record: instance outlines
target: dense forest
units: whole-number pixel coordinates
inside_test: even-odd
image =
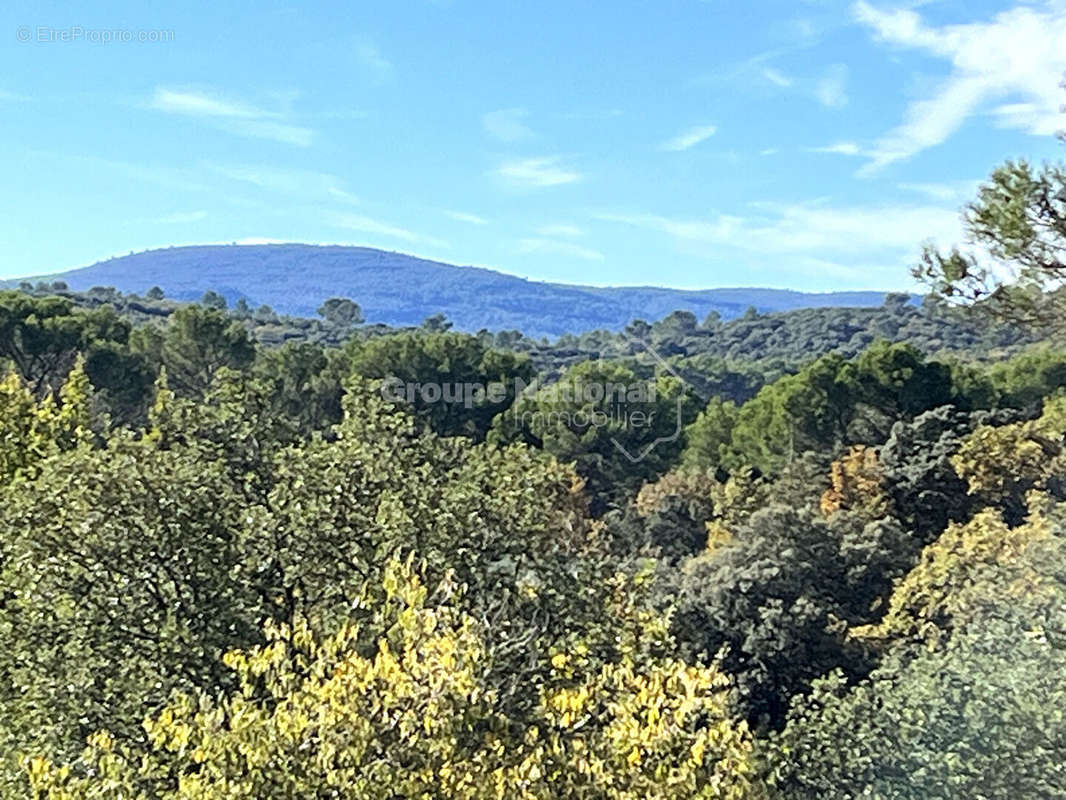
[[[335,297],[312,320],[227,305],[217,292],[194,304],[45,284],[0,294],[0,721],[0,796],[15,798],[753,798],[1066,798],[1066,342],[1062,339],[1066,172],[1016,163],[996,171],[966,213],[969,232],[992,256],[927,251],[916,271],[930,289],[921,305],[895,294],[881,308],[809,310],[699,321],[688,312],[551,341],[511,332],[456,333],[442,316],[403,330],[365,324],[356,301]]]

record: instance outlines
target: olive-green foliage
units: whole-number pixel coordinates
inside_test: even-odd
[[[242,369],[249,367],[255,356],[255,348],[244,327],[228,318],[218,309],[187,305],[171,315],[161,335],[153,338],[146,330],[145,337],[137,342],[141,348],[150,352],[167,370],[169,385],[180,397],[199,398],[207,391],[216,372],[223,367]]]
[[[347,361],[340,351],[309,343],[289,343],[277,348],[259,349],[251,372],[255,379],[266,384],[271,405],[275,414],[291,420],[302,435],[307,436],[316,431],[324,431],[341,421],[343,386],[348,370]]]
[[[676,462],[683,443],[682,430],[696,415],[696,400],[681,380],[669,374],[647,379],[621,363],[589,361],[570,368],[555,382],[539,386],[521,396],[495,423],[493,441],[526,441],[565,461],[575,463],[578,472],[585,480],[598,512],[609,504],[619,504],[643,484],[662,475]]]
[[[938,535],[950,521],[963,522],[974,512],[974,501],[969,495],[964,481],[958,476],[952,461],[967,435],[990,415],[966,413],[952,406],[943,406],[919,415],[912,420],[897,422],[879,454],[879,463],[885,478],[886,491],[893,500],[891,513],[926,544]]]
[[[612,546],[624,552],[653,554],[665,564],[671,564],[700,552],[707,547],[708,537],[707,524],[715,515],[713,492],[718,486],[713,476],[693,470],[676,470],[642,487],[631,506],[609,512],[605,518]]]
[[[830,676],[792,709],[786,730],[765,749],[764,759],[778,798],[873,797],[905,800],[968,797],[1008,800],[1021,797],[1066,798],[1066,724],[1061,710],[1066,699],[1066,652],[1061,633],[1066,625],[1066,551],[1061,508],[1039,513],[1012,532],[990,511],[965,526],[953,527],[926,551],[919,566],[897,587],[886,623],[866,634],[878,636],[889,651],[879,667],[865,680],[850,689],[839,675]]]
[[[468,587],[466,605],[477,618],[494,621],[486,633],[499,699],[520,714],[530,707],[529,687],[551,670],[548,661],[529,659],[541,642],[580,640],[600,660],[617,655],[617,639],[602,620],[613,567],[587,518],[577,476],[550,458],[518,445],[502,450],[422,431],[412,417],[389,409],[377,386],[352,385],[345,399],[347,417],[329,440],[290,438],[292,426],[272,413],[271,396],[252,375],[222,369],[202,402],[178,399],[161,384],[150,429],[139,438],[119,431],[99,450],[84,442],[65,452],[45,454],[31,475],[17,478],[0,496],[2,551],[0,626],[6,646],[0,654],[0,712],[8,756],[41,747],[68,759],[92,729],[105,727],[119,737],[137,740],[142,713],[165,700],[171,691],[226,686],[218,658],[225,648],[257,643],[264,619],[291,625],[299,616],[321,629],[340,624],[357,607],[365,582],[379,580],[387,553],[416,553],[427,560],[431,587],[451,575]]]
[[[491,680],[491,649],[484,640],[484,625],[455,605],[455,593],[442,585],[434,595],[409,567],[393,562],[385,569],[381,590],[367,593],[360,604],[362,618],[345,624],[332,636],[321,638],[305,625],[268,626],[265,646],[226,653],[225,662],[236,674],[240,688],[217,697],[209,693],[180,696],[143,723],[148,742],[132,746],[103,731],[90,737],[89,746],[72,764],[58,766],[42,754],[24,760],[36,796],[56,800],[83,798],[292,798],[296,797],[539,800],[566,798],[597,800],[756,800],[762,796],[751,766],[751,739],[744,725],[729,718],[724,679],[714,668],[691,668],[665,658],[635,662],[631,654],[589,671],[580,656],[558,652],[551,657],[553,684],[540,690],[531,720],[512,719],[500,707]],[[367,648],[365,628],[378,635]]]
[[[42,798],[183,797],[760,798],[746,724],[756,725],[766,774],[781,797],[1062,797],[1065,551],[1066,437],[1063,354],[1046,348],[994,365],[925,357],[911,346],[872,341],[920,338],[944,349],[1016,345],[1005,333],[974,334],[931,301],[920,310],[900,295],[880,309],[841,309],[698,323],[688,314],[550,343],[512,333],[451,334],[441,318],[419,331],[284,318],[240,304],[231,312],[126,296],[102,286],[80,296],[48,286],[0,300],[0,407],[0,797],[25,798],[27,774]],[[392,402],[381,379],[416,383],[506,383],[501,402]],[[599,383],[644,390],[624,402],[549,391],[554,386]],[[692,386],[687,388],[646,351],[651,343]],[[510,391],[537,371],[541,380],[518,399]],[[800,367],[798,341],[814,355],[841,349]],[[732,359],[757,352],[781,357],[744,365]],[[675,420],[690,424],[683,459]],[[603,425],[572,424],[599,411]],[[632,427],[633,410],[652,424]]]
[[[1049,491],[1061,498],[1066,496],[1066,395],[1060,394],[1046,400],[1043,414],[1037,419],[1000,426],[984,425],[977,428],[962,445],[951,461],[960,477],[968,483],[969,493],[985,504],[994,505],[1002,509],[1010,521],[1015,521],[1025,514],[1027,493],[1034,489]]]
[[[514,402],[516,389],[530,381],[533,373],[528,357],[489,348],[476,337],[452,332],[412,331],[349,344],[353,372],[366,378],[384,380],[387,396],[407,398],[410,385],[411,405],[416,415],[441,436],[464,435],[479,441],[485,438],[494,417]],[[492,384],[498,384],[498,397],[490,394]],[[466,386],[470,388],[470,395],[455,389]],[[421,389],[426,386],[431,387],[426,394]]]
[[[992,365],[988,370],[988,376],[996,391],[998,406],[1021,408],[1039,407],[1043,399],[1066,386],[1066,352],[1060,349],[1044,347],[1031,351],[1024,352],[1006,361]]]
[[[3,564],[0,580],[5,601],[0,611],[0,636],[6,644],[0,653],[0,727],[6,760],[27,748],[41,747],[73,756],[88,733],[103,725],[125,736],[138,736],[137,721],[149,705],[164,701],[173,687],[217,686],[222,677],[214,661],[235,641],[255,641],[258,611],[254,588],[240,578],[243,561],[236,536],[245,514],[244,499],[220,464],[207,461],[194,449],[164,449],[119,435],[102,451],[83,445],[39,462],[33,481],[17,480],[3,491],[0,506]]]
[[[684,431],[685,447],[682,453],[682,460],[685,465],[694,468],[712,469],[731,465],[734,461],[734,454],[732,449],[733,435],[738,422],[739,410],[733,401],[724,401],[715,396]]]
[[[21,292],[0,292],[0,367],[7,365],[21,377],[38,397],[57,392],[80,354],[85,362],[85,370],[98,394],[116,418],[125,421],[136,417],[143,407],[153,376],[144,359],[127,347],[132,326],[107,305],[88,311],[77,309],[70,300],[53,296],[34,297]]]
[[[686,432],[685,462],[693,467],[734,469],[748,464],[768,473],[776,472],[806,451],[833,453],[849,444],[877,443],[885,439],[893,423],[951,401],[954,393],[949,366],[927,360],[909,345],[891,345],[881,342],[850,362],[836,353],[822,357],[799,372],[770,384],[737,410],[727,403],[714,402]]]
[[[864,525],[846,518],[829,522],[813,514],[776,506],[756,512],[725,543],[683,564],[677,615],[673,619],[675,635],[692,654],[711,659],[724,649],[722,665],[737,681],[739,708],[760,728],[781,723],[790,698],[806,690],[812,680],[839,666],[856,675],[866,666],[860,651],[845,641],[845,620],[868,620],[872,602],[894,578],[892,557],[902,533],[893,523]]]
[[[360,306],[350,299],[336,297],[325,300],[316,312],[328,322],[342,329],[349,329],[365,321]]]
[[[706,401],[715,398],[742,404],[753,397],[765,385],[798,369],[794,364],[781,360],[733,361],[711,354],[700,354],[695,356],[670,358],[669,363],[693,391]],[[806,356],[803,361],[810,360],[811,356]]]

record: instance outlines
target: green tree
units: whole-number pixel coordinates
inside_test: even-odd
[[[757,728],[775,727],[783,721],[791,697],[808,690],[812,681],[834,668],[842,668],[852,675],[861,674],[866,662],[859,649],[845,642],[843,620],[851,617],[864,618],[872,595],[883,591],[884,576],[848,572],[851,565],[869,556],[871,548],[863,546],[863,534],[880,539],[889,533],[874,528],[854,530],[845,522],[834,524],[807,513],[776,506],[757,511],[720,546],[684,563],[678,594],[678,607],[672,630],[691,656],[710,661],[720,656],[723,668],[736,679],[738,707]]]
[[[224,296],[213,290],[209,290],[203,294],[200,304],[207,308],[221,311],[226,309],[227,302]]]
[[[40,747],[74,757],[89,733],[103,726],[130,740],[144,736],[137,723],[145,707],[164,702],[172,689],[219,686],[226,677],[215,662],[233,643],[258,641],[256,596],[248,583],[234,579],[243,569],[236,537],[248,508],[222,467],[189,450],[161,450],[120,436],[104,451],[81,446],[37,463],[32,482],[18,480],[3,491],[0,513],[4,532],[0,581],[6,599],[0,612],[0,631],[6,644],[0,659],[0,717],[6,758]],[[10,771],[0,778],[9,782],[15,780]]]
[[[738,413],[736,405],[731,401],[723,401],[716,396],[685,430],[685,445],[682,458],[683,463],[690,467],[700,469],[714,469],[735,463],[735,457],[731,449],[733,433],[737,423]]]
[[[318,308],[317,313],[329,323],[343,329],[348,329],[360,324],[364,321],[362,310],[358,304],[347,298],[334,297],[327,300]]]
[[[323,431],[340,422],[342,417],[341,400],[343,392],[343,383],[349,368],[347,361],[340,351],[309,343],[287,343],[280,348],[260,349],[251,372],[255,378],[266,386],[273,414],[290,421],[305,437],[316,431]]]
[[[378,387],[354,384],[345,397],[347,417],[330,436],[286,447],[286,423],[271,411],[270,393],[250,374],[223,370],[200,403],[175,397],[161,385],[148,432],[113,435],[106,450],[84,445],[44,455],[32,472],[0,489],[0,597],[0,634],[9,645],[0,656],[0,722],[7,755],[42,749],[72,759],[90,732],[100,727],[133,744],[144,737],[138,723],[145,709],[164,702],[172,690],[212,692],[229,684],[218,658],[225,649],[257,644],[264,619],[290,625],[303,618],[324,632],[350,618],[366,586],[381,582],[384,552],[426,559],[426,579],[434,592],[450,577],[467,588],[464,605],[475,618],[493,620],[486,634],[500,706],[524,719],[537,704],[527,688],[547,682],[552,670],[547,643],[575,644],[599,664],[618,656],[619,638],[603,616],[611,604],[615,567],[588,516],[577,476],[547,456],[520,445],[502,449],[434,436],[384,402]]]
[[[255,356],[255,348],[245,328],[235,321],[228,319],[220,310],[189,305],[181,308],[169,317],[161,340],[160,359],[166,369],[170,385],[178,394],[188,397],[200,397],[207,390],[215,373],[223,367],[243,369],[251,365]]]
[[[450,329],[453,325],[441,311],[425,318],[422,323],[422,328],[427,331],[433,333],[441,333]]]
[[[981,515],[965,526],[954,526],[924,552],[921,562],[896,589],[886,621],[870,631],[888,649],[879,667],[866,679],[850,686],[839,673],[830,676],[791,709],[787,728],[764,749],[764,762],[776,796],[789,800],[823,796],[887,798],[893,800],[968,797],[1008,800],[1019,797],[1066,798],[1066,730],[1060,709],[1066,698],[1066,653],[1060,633],[1066,623],[1066,550],[1063,546],[1062,509],[1039,513],[1021,527],[1010,531],[993,512]]]
[[[240,689],[219,697],[208,693],[181,696],[144,722],[149,742],[134,748],[104,731],[91,736],[87,750],[72,764],[59,766],[41,755],[25,761],[34,796],[56,800],[110,796],[137,798],[251,797],[266,798],[329,796],[344,798],[465,798],[469,800],[546,800],[554,798],[754,800],[762,795],[752,769],[750,734],[729,717],[724,678],[713,668],[695,669],[664,658],[638,663],[628,656],[601,669],[587,670],[581,657],[558,652],[550,658],[558,685],[541,689],[532,726],[506,715],[490,682],[491,660],[480,622],[457,607],[454,590],[429,603],[430,589],[413,571],[394,562],[386,568],[382,588],[362,599],[363,617],[324,639],[304,624],[268,627],[266,646],[226,653],[225,662],[236,674]],[[368,642],[367,630],[389,632]]]
[[[474,336],[452,332],[409,331],[353,344],[348,348],[354,373],[366,378],[383,380],[385,393],[403,405],[407,405],[438,434],[444,436],[464,435],[479,441],[485,438],[494,417],[511,405],[519,388],[532,379],[533,369],[527,356],[491,349]]]
[[[6,484],[16,477],[31,474],[39,462],[62,450],[67,450],[93,440],[93,424],[91,408],[92,388],[84,369],[84,360],[78,360],[55,398],[50,395],[38,401],[18,375],[10,373],[0,383],[0,485]]]
[[[609,503],[619,503],[639,489],[640,485],[666,473],[676,462],[683,444],[682,430],[696,415],[697,400],[680,380],[670,374],[644,380],[622,363],[586,361],[569,368],[557,381],[528,390],[495,423],[493,437],[496,441],[524,441],[545,450],[564,462],[573,462],[587,484],[597,512],[603,511]]]
[[[0,358],[8,361],[38,396],[57,390],[74,364],[79,353],[91,354],[93,348],[103,343],[126,344],[130,333],[130,324],[108,307],[88,312],[77,310],[69,299],[54,297],[32,297],[20,292],[0,292]]]
[[[688,450],[683,458],[691,467],[736,469],[749,464],[766,473],[775,473],[809,450],[832,456],[850,444],[878,444],[889,434],[895,422],[906,420],[928,409],[951,402],[955,394],[950,366],[928,360],[909,345],[877,342],[851,361],[836,353],[821,357],[794,375],[788,375],[768,385],[736,411],[715,400],[687,434]]]
[[[1037,169],[1025,161],[1009,161],[993,172],[989,181],[980,187],[976,199],[966,208],[963,218],[967,238],[980,248],[977,253],[965,253],[956,248],[945,254],[928,247],[914,275],[926,283],[934,295],[951,303],[974,305],[1002,320],[1062,331],[1066,312],[1066,204],[1066,169],[1060,164],[1049,164]]]

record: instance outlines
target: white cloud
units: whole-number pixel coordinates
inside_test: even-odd
[[[282,143],[302,147],[309,147],[313,141],[313,131],[309,128],[264,120],[245,120],[241,119],[228,122],[221,127],[235,134],[256,138],[268,139]]]
[[[901,183],[897,185],[899,189],[921,195],[930,199],[943,202],[950,202],[960,204],[973,198],[981,181],[974,180],[972,181],[958,181],[947,183]]]
[[[447,244],[436,238],[419,234],[405,228],[388,223],[363,215],[347,213],[332,213],[327,215],[329,222],[335,226],[367,234],[399,240],[410,243],[423,243],[446,248]]]
[[[482,116],[482,126],[487,134],[503,142],[513,142],[533,137],[533,132],[522,120],[528,117],[528,110],[521,108],[511,108],[488,112]]]
[[[815,96],[822,105],[831,108],[839,108],[845,106],[848,102],[848,97],[846,91],[846,86],[849,72],[846,66],[842,64],[836,64],[831,66],[817,84],[815,91]]]
[[[359,197],[335,185],[328,185],[326,191],[330,196],[347,203],[355,205],[361,202]]]
[[[857,143],[848,141],[843,141],[830,145],[821,147],[811,148],[811,152],[852,156],[862,155],[862,150]]]
[[[602,261],[605,257],[601,252],[569,242],[542,238],[525,238],[518,241],[518,253],[523,254],[547,254],[593,261]]]
[[[762,75],[770,82],[779,87],[786,88],[792,86],[793,80],[778,70],[773,68],[767,67],[762,70]]]
[[[597,219],[660,232],[682,242],[764,254],[789,255],[869,257],[874,255],[913,258],[918,252],[923,241],[933,240],[943,245],[961,241],[961,229],[957,209],[934,205],[886,205],[859,207],[852,206],[836,207],[820,204],[770,205],[759,207],[764,212],[757,216],[718,215],[707,218],[673,218],[656,214],[602,213],[595,215]]]
[[[677,136],[669,140],[662,145],[663,150],[676,152],[688,150],[706,140],[715,134],[717,129],[713,124],[693,127],[683,132]]]
[[[283,120],[283,115],[200,91],[173,89],[158,86],[148,107],[162,112],[205,119],[223,130],[239,135],[274,140],[282,143],[305,147],[312,143],[313,131],[306,127],[289,124]]]
[[[261,110],[235,102],[208,95],[200,92],[169,89],[157,86],[151,105],[154,109],[171,113],[199,116],[243,118],[258,118],[270,115]]]
[[[546,237],[563,237],[568,238],[579,237],[583,235],[584,231],[576,225],[568,224],[551,224],[542,226],[536,230],[538,235]]]
[[[572,183],[581,179],[581,174],[562,165],[558,156],[521,159],[507,162],[495,169],[495,174],[517,188],[542,188]]]
[[[488,220],[480,216],[471,213],[449,210],[442,212],[450,218],[454,220],[476,225],[488,225]]]
[[[881,10],[862,0],[853,6],[853,14],[860,23],[870,28],[878,40],[900,47],[923,50],[950,63],[950,72],[932,95],[910,104],[901,123],[880,139],[864,171],[868,174],[948,140],[970,117],[991,103],[1000,103],[990,110],[999,125],[1021,129],[1035,135],[1049,135],[1061,125],[1059,80],[1066,69],[1066,5],[1056,0],[1032,6],[1019,6],[996,15],[991,21],[933,27],[927,24],[917,12],[909,9]]]

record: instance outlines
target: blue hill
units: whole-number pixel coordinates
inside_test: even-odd
[[[725,319],[736,318],[752,305],[762,313],[812,307],[881,305],[886,293],[875,291],[816,293],[757,288],[731,288],[691,291],[652,287],[593,287],[532,281],[483,268],[456,266],[399,253],[361,247],[278,244],[274,245],[206,245],[158,249],[114,258],[85,267],[41,278],[65,280],[72,290],[85,290],[95,286],[112,286],[124,292],[142,293],[157,284],[174,300],[198,300],[206,290],[218,291],[232,303],[242,297],[254,307],[267,303],[280,313],[311,317],[323,300],[335,296],[349,297],[359,303],[369,321],[400,325],[417,324],[431,314],[443,312],[459,329],[471,331],[517,329],[534,336],[576,333],[599,328],[618,330],[636,317],[653,321],[675,310],[689,310],[701,318],[715,310]]]

